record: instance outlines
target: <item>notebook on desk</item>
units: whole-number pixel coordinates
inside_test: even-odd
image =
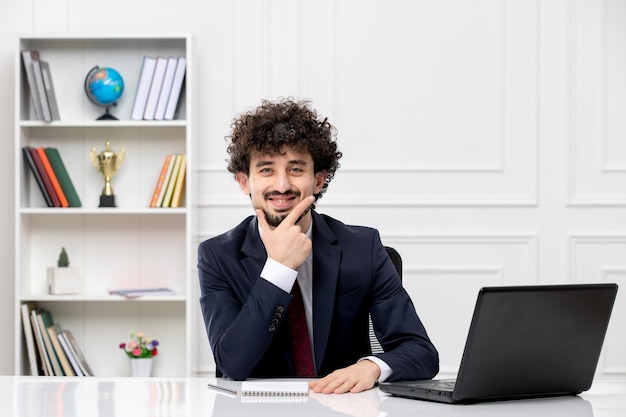
[[[591,387],[617,292],[617,284],[571,284],[563,285],[484,287],[479,292],[458,373],[454,380],[439,380],[384,382],[379,384],[380,391],[403,397],[448,403],[463,403],[579,394]]]

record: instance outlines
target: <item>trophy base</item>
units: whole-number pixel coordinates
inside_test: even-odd
[[[116,207],[115,202],[115,196],[113,195],[101,195],[100,198],[100,203],[99,207]]]

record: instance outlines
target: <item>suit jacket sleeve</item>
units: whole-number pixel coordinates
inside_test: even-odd
[[[375,355],[388,364],[393,372],[387,381],[426,379],[434,377],[439,372],[439,360],[438,353],[428,336],[427,332],[418,315],[410,297],[404,288],[394,266],[380,240],[379,233],[373,229],[369,229],[373,233],[371,242],[373,278],[373,294],[372,303],[369,310],[374,330],[385,353]]]
[[[256,260],[247,259],[240,254],[241,242],[237,242],[236,233],[229,232],[231,236],[213,239],[203,242],[198,248],[198,266],[200,282],[200,304],[209,340],[217,366],[224,375],[237,380],[249,378],[267,351],[275,351],[267,348],[275,341],[277,334],[284,339],[286,327],[281,331],[281,324],[292,296],[269,282],[259,277],[265,258],[263,250]],[[274,361],[274,372],[288,374],[288,370],[280,368],[284,361]]]

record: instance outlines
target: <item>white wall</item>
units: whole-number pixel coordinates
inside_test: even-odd
[[[441,355],[443,374],[453,373],[458,365],[477,290],[483,285],[613,281],[626,287],[626,80],[626,3],[618,0],[541,1],[537,0],[367,0],[363,1],[267,0],[177,1],[174,11],[169,1],[5,0],[0,8],[0,79],[13,80],[15,36],[25,33],[115,33],[190,32],[194,35],[197,81],[197,147],[196,160],[197,242],[227,230],[251,212],[248,202],[225,169],[225,141],[233,115],[268,98],[291,95],[309,99],[338,129],[343,165],[317,209],[351,223],[379,227],[384,242],[398,248],[405,259],[404,281]],[[12,335],[12,273],[13,257],[12,192],[8,192],[0,223],[0,262],[5,291],[0,294],[0,330]],[[626,295],[619,294],[599,369],[601,375],[626,374]],[[0,94],[0,132],[8,147],[13,131],[13,96]],[[213,365],[202,325],[198,322],[198,351],[192,361],[195,372],[211,372]],[[13,190],[11,152],[2,152],[0,179],[3,190]],[[13,341],[0,338],[0,373],[11,374]],[[453,307],[451,313],[440,315],[441,306]]]

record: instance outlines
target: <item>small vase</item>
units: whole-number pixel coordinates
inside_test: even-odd
[[[131,376],[136,377],[150,377],[152,369],[153,358],[135,358],[130,360]]]

